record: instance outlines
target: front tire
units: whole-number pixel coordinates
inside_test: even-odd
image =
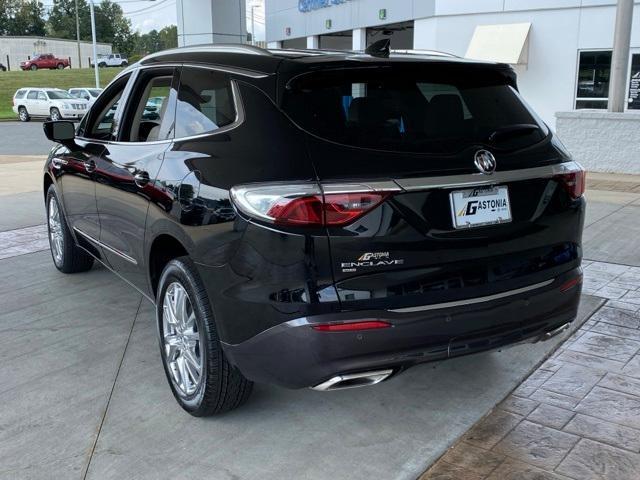
[[[228,362],[221,347],[210,302],[194,263],[187,257],[180,257],[169,262],[164,269],[159,282],[156,312],[157,317],[160,347],[164,370],[175,398],[184,410],[196,417],[210,416],[232,410],[245,403],[251,392],[253,384]]]
[[[58,270],[64,273],[75,273],[89,270],[93,264],[93,257],[77,246],[71,234],[59,202],[55,188],[52,184],[48,190],[46,199],[47,221],[50,247],[54,264]]]
[[[34,64],[30,66],[30,70],[35,71],[38,69],[37,65]]]
[[[54,107],[53,106],[50,110],[50,119],[53,121],[57,121],[62,119],[60,118],[62,118],[58,108]]]
[[[30,119],[30,117],[25,107],[19,107],[18,112],[18,116],[21,122],[28,122]]]

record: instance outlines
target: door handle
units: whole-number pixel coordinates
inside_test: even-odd
[[[141,188],[142,188],[148,184],[150,180],[149,174],[146,171],[142,171],[134,175],[134,181],[137,186]]]
[[[96,169],[96,164],[94,160],[91,159],[84,162],[84,164],[85,170],[89,173],[91,173],[95,171]]]
[[[64,166],[68,164],[68,161],[64,159],[56,157],[53,157],[51,161],[52,166],[57,169],[61,169],[63,165]]]

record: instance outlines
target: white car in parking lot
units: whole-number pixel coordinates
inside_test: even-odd
[[[79,87],[69,88],[68,91],[70,95],[75,98],[81,98],[87,100],[89,107],[94,103],[98,96],[103,90],[102,88]]]
[[[51,88],[23,88],[16,91],[13,98],[13,110],[22,122],[28,121],[33,117],[40,117],[49,118],[52,120],[59,120],[63,119],[76,120],[81,119],[88,110],[89,102],[82,98],[76,98],[69,94],[66,90]]]

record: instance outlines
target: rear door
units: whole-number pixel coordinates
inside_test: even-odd
[[[339,297],[346,308],[398,308],[480,297],[542,282],[579,265],[583,203],[570,197],[554,175],[568,159],[545,126],[519,97],[508,72],[480,65],[452,65],[441,62],[437,64],[413,64],[407,68],[387,64],[377,69],[345,69],[299,76],[289,84],[282,104],[294,120],[310,134],[307,138],[308,149],[326,195],[341,195],[346,209],[366,191],[382,191],[385,200],[347,227],[328,227],[333,268]]]

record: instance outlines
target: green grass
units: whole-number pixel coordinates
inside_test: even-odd
[[[43,87],[67,89],[74,87],[90,87],[95,86],[94,69],[85,69],[44,70],[30,71],[14,71],[0,72],[0,119],[17,118],[12,109],[12,98],[17,89],[27,87]],[[101,87],[105,86],[123,69],[119,68],[104,68],[99,70]]]

